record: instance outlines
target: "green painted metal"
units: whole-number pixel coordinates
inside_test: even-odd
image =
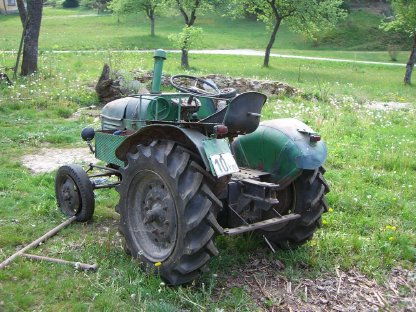
[[[154,67],[152,83],[151,88],[151,93],[154,94],[160,94],[161,92],[161,80],[163,68],[163,63],[166,58],[166,53],[163,49],[159,49],[155,51],[154,56],[155,61],[154,62]]]
[[[257,130],[250,134],[238,137],[232,144],[232,149],[238,165],[244,167],[265,171],[270,173],[275,181],[282,185],[286,185],[292,181],[300,174],[303,169],[308,169],[312,170],[323,165],[326,159],[327,153],[327,149],[325,143],[321,141],[317,142],[311,142],[309,135],[315,133],[312,129],[302,122],[296,119],[287,118],[289,119],[279,119],[262,122]]]
[[[197,114],[197,115],[199,119],[203,119],[215,113],[216,112],[216,108],[214,105],[214,100],[210,98],[208,98],[200,97],[199,99],[201,102],[201,106],[198,111]]]
[[[137,95],[124,98],[113,101],[105,105],[102,111],[101,116],[102,130],[121,130],[125,129],[132,130],[137,130],[146,125],[144,121],[149,120],[176,121],[180,120],[180,113],[181,107],[180,103],[188,99],[187,95],[172,93],[173,94],[154,95]]]
[[[109,132],[96,131],[95,138],[95,157],[100,160],[123,167],[124,167],[124,162],[117,158],[115,154],[115,151],[120,144],[127,138],[127,136],[115,135]]]
[[[210,156],[215,155],[227,153],[231,153],[231,151],[229,145],[228,140],[224,139],[206,139],[202,141],[204,152],[208,161],[210,170],[213,175],[215,175],[215,172],[214,167],[211,161]]]
[[[203,162],[207,170],[210,170],[210,165],[204,149],[203,141],[209,138],[197,130],[180,127],[176,125],[162,124],[155,124],[153,125],[149,125],[142,128],[133,134],[127,137],[120,146],[117,147],[115,153],[118,159],[125,161],[126,159],[126,155],[130,147],[145,142],[149,142],[160,139],[177,142],[194,152],[200,155]]]

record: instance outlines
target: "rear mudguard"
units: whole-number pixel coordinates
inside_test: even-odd
[[[296,179],[304,169],[312,170],[318,168],[324,164],[327,156],[327,147],[323,141],[313,142],[316,133],[308,126],[302,122],[296,119],[289,118],[287,119],[277,119],[262,122],[256,131],[247,135],[239,136],[232,144],[232,151],[239,166],[265,171],[270,173],[273,179],[274,183],[278,183],[282,188],[285,187]]]
[[[231,152],[227,141],[223,139],[213,139],[209,138],[198,131],[192,129],[177,127],[179,126],[164,124],[158,124],[156,125],[151,125],[143,127],[123,141],[117,148],[115,153],[117,158],[125,162],[127,161],[126,154],[139,144],[149,144],[155,140],[170,140],[178,143],[194,153],[200,156],[201,159],[206,168],[206,170],[215,174],[212,170],[212,166],[207,156],[207,146],[206,141],[215,141],[215,145],[210,144],[210,152],[213,154]]]

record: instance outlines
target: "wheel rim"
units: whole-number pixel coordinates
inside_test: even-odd
[[[79,191],[74,180],[69,176],[65,175],[59,185],[59,192],[60,206],[63,212],[69,216],[73,216],[77,214],[80,208],[80,196]]]
[[[135,177],[129,187],[128,204],[128,217],[127,221],[131,229],[133,238],[140,247],[142,255],[152,262],[160,262],[165,260],[172,252],[175,246],[177,237],[177,216],[175,203],[171,192],[162,178],[156,173],[152,171],[140,171]]]

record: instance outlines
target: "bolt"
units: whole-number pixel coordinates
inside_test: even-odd
[[[167,211],[168,207],[166,206],[162,209],[165,211]]]
[[[150,207],[149,206],[145,206],[144,209],[146,211],[150,210]]]
[[[165,226],[169,226],[169,221],[167,220],[165,220],[164,223]]]

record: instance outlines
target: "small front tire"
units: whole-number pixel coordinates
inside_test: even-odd
[[[76,220],[79,222],[85,222],[91,220],[94,212],[95,202],[93,188],[92,184],[88,176],[81,166],[74,164],[69,165],[64,165],[58,169],[55,180],[55,192],[58,206],[63,213],[69,217],[76,216]]]

